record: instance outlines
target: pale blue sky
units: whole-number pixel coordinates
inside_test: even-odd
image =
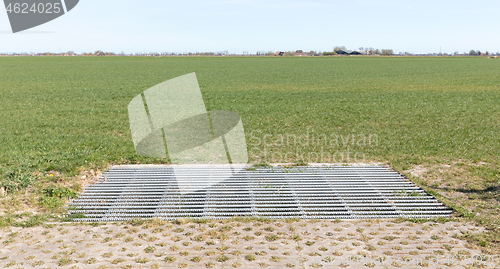
[[[60,18],[24,32],[12,34],[6,12],[0,9],[0,52],[55,52],[72,50],[78,53],[99,50],[121,52],[173,52],[220,51],[227,50],[231,53],[286,50],[304,50],[331,51],[334,46],[345,46],[349,49],[356,49],[360,47],[389,48],[397,52],[425,53],[430,52],[447,52],[477,50],[495,52],[500,51],[500,0],[487,1],[435,0],[403,1],[387,0],[317,1],[290,0],[286,1],[241,0],[213,1],[186,0],[182,1],[158,0],[80,0],[79,4],[71,11]]]

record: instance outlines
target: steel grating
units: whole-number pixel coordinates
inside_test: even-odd
[[[69,206],[69,212],[76,221],[118,221],[136,218],[161,218],[167,220],[179,218],[198,218],[219,219],[240,216],[275,218],[329,219],[392,218],[402,217],[419,218],[450,217],[452,210],[399,173],[385,166],[347,166],[269,167],[247,168],[220,182],[214,181],[214,177],[230,170],[223,168],[192,167],[176,168],[176,172],[182,171],[184,185],[194,189],[187,193],[181,192],[173,168],[166,166],[115,166],[105,172],[97,183],[88,186]]]

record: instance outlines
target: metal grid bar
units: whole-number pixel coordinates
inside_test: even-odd
[[[320,218],[328,219],[339,218],[345,219],[366,218],[396,218],[401,216],[415,218],[449,217],[453,211],[394,170],[381,166],[336,166],[314,167],[263,167],[246,169],[223,181],[207,184],[214,173],[232,172],[224,168],[185,167],[182,173],[183,183],[196,191],[181,194],[172,168],[152,166],[143,167],[125,166],[115,166],[104,173],[98,183],[88,186],[69,206],[75,221],[117,221],[135,218],[160,218],[168,220],[185,217],[219,219],[241,216],[248,216],[274,218],[293,218],[297,217],[305,219]]]

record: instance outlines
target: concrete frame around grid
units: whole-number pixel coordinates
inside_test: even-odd
[[[252,167],[244,169],[227,179],[207,186],[207,180],[213,175],[232,171],[227,168],[205,167],[193,165],[175,167],[182,170],[184,184],[194,187],[196,191],[185,193],[180,193],[172,166],[159,165],[113,166],[101,176],[99,182],[86,187],[79,197],[69,204],[69,211],[76,221],[119,221],[137,218],[161,218],[167,220],[182,218],[196,218],[221,219],[239,216],[272,218],[333,219],[399,218],[421,218],[450,217],[452,210],[399,173],[388,167],[377,165],[284,167],[286,166]]]

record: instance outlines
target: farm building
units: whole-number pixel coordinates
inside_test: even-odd
[[[352,50],[348,50],[340,49],[337,51],[336,50],[337,54],[342,54],[347,55],[352,53]]]
[[[339,54],[350,55],[367,55],[367,51],[361,50],[346,50],[340,49],[336,52]]]
[[[295,56],[306,56],[306,52],[305,54],[302,50],[298,50],[295,52]]]

